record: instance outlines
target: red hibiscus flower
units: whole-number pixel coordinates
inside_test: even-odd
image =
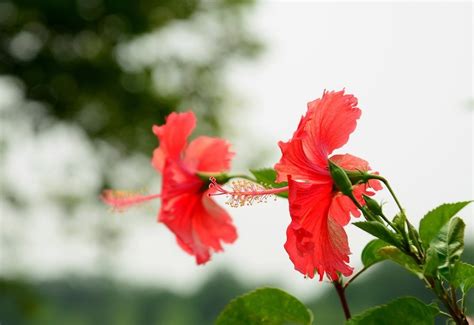
[[[278,182],[288,181],[290,213],[292,220],[287,230],[287,240],[284,246],[296,270],[312,278],[316,269],[321,281],[325,273],[332,280],[338,279],[338,272],[346,276],[352,274],[352,268],[348,265],[350,252],[346,233],[343,228],[350,220],[350,214],[356,217],[360,216],[360,212],[352,201],[337,190],[328,168],[328,159],[348,171],[367,171],[371,168],[365,160],[348,154],[330,156],[333,151],[345,144],[356,127],[357,121],[361,114],[355,96],[344,94],[344,90],[337,92],[324,92],[322,98],[308,103],[307,113],[301,120],[290,142],[278,142],[283,156],[275,166]],[[365,204],[361,194],[374,195],[369,189],[380,190],[381,186],[377,181],[371,181],[367,184],[360,184],[353,187],[353,193],[360,205]]]
[[[196,123],[196,118],[193,112],[185,113],[171,113],[163,126],[153,126],[153,131],[161,143],[153,153],[152,166],[163,175],[161,195],[138,196],[119,198],[111,191],[105,191],[103,197],[106,203],[116,208],[123,208],[141,202],[160,197],[162,202],[158,220],[163,223],[175,234],[178,244],[188,253],[195,256],[197,264],[207,263],[211,256],[211,251],[218,252],[223,250],[221,242],[232,243],[237,239],[237,232],[228,213],[213,201],[208,194],[208,184],[199,177],[197,173],[214,174],[220,174],[230,169],[230,162],[234,154],[229,150],[230,144],[222,139],[203,136],[198,137],[188,144],[187,139],[195,127]]]

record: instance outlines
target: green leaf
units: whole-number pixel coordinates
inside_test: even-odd
[[[441,228],[453,217],[462,209],[473,201],[464,201],[462,202],[444,204],[432,210],[425,215],[420,222],[419,231],[421,239],[425,248],[427,248],[432,240],[438,233]]]
[[[401,245],[401,240],[400,236],[390,231],[382,224],[378,222],[374,221],[364,221],[360,222],[354,222],[353,224],[359,228],[386,242],[393,245],[397,247]]]
[[[456,288],[460,288],[463,293],[467,293],[474,285],[474,265],[462,262],[458,262],[454,268],[452,280],[452,285]]]
[[[382,240],[378,239],[373,240],[367,244],[362,253],[362,261],[365,268],[369,267],[374,264],[387,259],[392,261],[400,265],[409,271],[420,277],[422,276],[422,270],[421,268],[412,257],[405,254],[397,248],[388,244]]]
[[[435,250],[433,249],[428,249],[426,252],[426,259],[425,261],[423,273],[428,276],[436,276],[438,269],[438,265],[440,264],[438,256]]]
[[[266,188],[279,188],[284,187],[288,185],[287,182],[276,183],[275,181],[277,176],[277,174],[275,170],[271,168],[265,168],[263,169],[250,169],[250,171],[255,178],[256,178],[257,182]],[[286,198],[288,197],[288,193],[280,193],[275,195]]]
[[[400,265],[409,271],[421,278],[423,273],[421,268],[411,256],[407,255],[394,246],[387,246],[379,249],[378,254],[381,258],[388,259]]]
[[[377,239],[370,241],[365,247],[362,252],[361,256],[362,262],[365,268],[367,268],[377,263],[386,259],[386,257],[381,256],[378,251],[382,248],[390,245],[386,243],[386,242],[380,239]]]
[[[465,225],[461,218],[455,217],[442,227],[438,234],[436,236],[431,242],[427,254],[427,263],[434,263],[430,260],[436,261],[437,258],[438,265],[437,267],[439,274],[449,281],[453,273],[453,269],[457,261],[459,260],[464,248],[464,233]]]
[[[249,324],[311,324],[313,319],[311,311],[306,308],[305,305],[295,298],[282,290],[271,288],[261,288],[232,300],[225,308],[217,318],[216,325]]]
[[[377,325],[381,324],[388,325],[397,325],[401,324],[408,325],[430,325],[434,324],[435,316],[439,313],[439,309],[434,305],[427,305],[414,297],[402,297],[387,304],[371,308],[355,316],[346,322],[347,325]]]

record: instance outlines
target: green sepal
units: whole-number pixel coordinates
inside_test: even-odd
[[[345,170],[336,164],[329,160],[329,170],[334,183],[340,192],[348,196],[352,196],[352,184]]]
[[[371,179],[378,177],[373,175],[366,171],[358,170],[347,170],[345,171],[350,180],[353,185],[366,183]]]
[[[392,222],[395,227],[401,232],[405,232],[405,229],[406,217],[405,213],[399,213],[393,218]]]
[[[226,173],[217,174],[209,173],[197,173],[197,176],[207,184],[211,183],[210,182],[210,177],[214,177],[215,178],[217,183],[222,185],[228,182],[232,177]]]
[[[407,222],[408,228],[408,235],[410,240],[416,248],[420,250],[422,255],[424,253],[424,249],[421,242],[420,236],[416,228],[409,222]]]
[[[364,194],[362,194],[364,200],[368,209],[374,214],[378,216],[384,215],[383,214],[382,208],[381,206],[377,201],[370,197]]]

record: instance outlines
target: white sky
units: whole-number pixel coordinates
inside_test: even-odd
[[[290,138],[301,116],[305,112],[307,102],[320,96],[324,89],[345,89],[358,97],[363,114],[356,131],[340,153],[348,152],[368,160],[372,167],[390,180],[414,224],[427,211],[441,203],[473,199],[473,108],[468,106],[472,96],[472,6],[469,2],[452,4],[390,3],[349,3],[269,2],[259,4],[252,18],[256,34],[269,43],[267,50],[257,62],[245,65],[234,65],[227,76],[230,86],[245,97],[245,109],[226,117],[240,133],[228,135],[237,153],[235,165],[239,168],[239,158],[252,151],[252,142],[265,143],[273,155],[260,166],[272,166],[280,158],[276,142]],[[116,216],[105,215],[96,207],[84,206],[82,214],[87,219],[120,224],[126,230],[127,236],[113,268],[113,275],[127,280],[185,291],[193,288],[216,270],[226,266],[249,282],[278,282],[281,287],[300,296],[320,291],[325,286],[306,280],[294,270],[283,248],[286,228],[290,219],[286,200],[256,206],[229,210],[239,230],[239,239],[205,266],[197,267],[191,257],[182,252],[164,226],[155,223],[156,206]],[[59,225],[55,221],[62,212],[50,207],[31,211],[32,219],[27,226],[33,230],[24,237],[28,254],[19,258],[24,272],[47,275],[72,269],[81,272],[93,272],[96,257],[84,241],[68,240],[57,236]],[[32,182],[31,197],[40,191],[33,183],[41,178],[29,164],[27,153],[37,143],[18,149],[18,157],[10,165],[10,171]],[[360,267],[360,251],[370,238],[354,227],[347,226],[352,251],[351,264]],[[466,235],[471,241],[474,228],[473,209],[462,212],[467,224]],[[388,201],[387,211],[395,214],[394,204],[384,192],[377,197]],[[74,141],[84,136],[77,129],[72,136]],[[98,168],[98,162],[92,162],[83,169]],[[80,148],[85,156],[90,148]],[[2,222],[2,227],[9,227],[8,222]],[[9,211],[5,205],[2,214]]]

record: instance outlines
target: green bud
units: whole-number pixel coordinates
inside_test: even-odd
[[[404,213],[399,213],[393,218],[392,222],[397,229],[401,232],[405,232],[405,227],[406,217]]]
[[[344,169],[343,169],[336,164],[329,160],[329,168],[331,176],[336,186],[343,194],[348,196],[352,196],[352,184],[349,178]]]
[[[364,200],[366,204],[368,209],[374,214],[379,216],[382,215],[382,208],[380,204],[375,200],[368,196],[364,194],[362,194]]]
[[[422,252],[424,251],[422,247],[421,240],[418,232],[416,228],[409,222],[407,222],[408,228],[408,233],[410,240],[414,243],[418,250],[419,250]]]
[[[367,182],[371,177],[372,175],[366,171],[358,170],[349,170],[351,171],[346,171],[346,173],[348,176],[350,180],[353,185],[363,183],[367,183]]]

